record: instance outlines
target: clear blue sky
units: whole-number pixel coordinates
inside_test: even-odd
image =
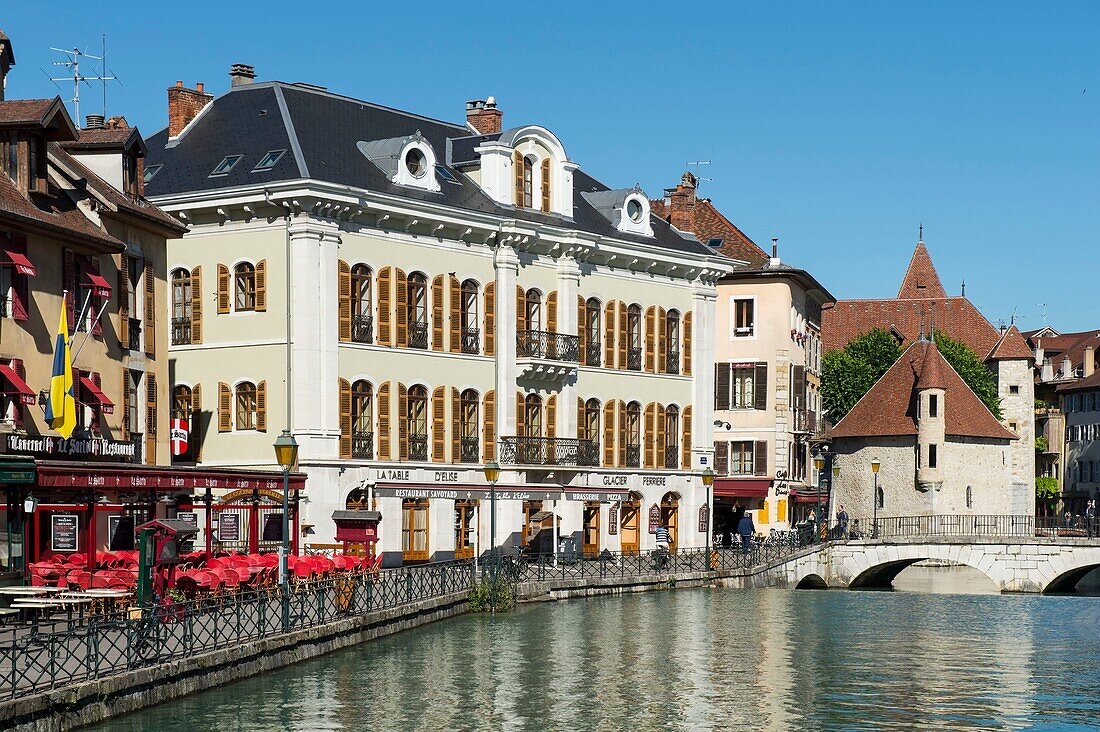
[[[1043,302],[1050,322],[1063,331],[1100,327],[1100,308],[1095,305],[1100,269],[1099,248],[1100,4],[1059,3],[1057,12],[1034,3],[614,3],[487,3],[265,2],[257,13],[250,3],[174,2],[170,16],[152,2],[67,3],[7,2],[0,23],[13,40],[18,64],[9,80],[9,99],[58,94],[42,70],[53,72],[50,45],[99,51],[101,33],[108,34],[111,67],[123,80],[109,91],[109,113],[124,113],[148,135],[166,124],[166,88],[178,79],[221,93],[233,61],[253,64],[261,80],[307,81],[363,99],[458,122],[464,118],[464,100],[496,95],[507,125],[539,122],[559,134],[572,158],[611,186],[641,184],[652,196],[676,184],[688,160],[710,159],[702,192],[763,247],[778,235],[783,259],[811,270],[838,298],[894,296],[923,221],[926,241],[950,294],[965,276],[968,294],[994,323],[1016,311],[1021,329],[1041,327]],[[99,112],[99,89],[86,89],[85,112]]]

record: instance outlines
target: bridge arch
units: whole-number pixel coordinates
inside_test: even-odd
[[[1002,587],[1001,580],[989,572],[993,567],[979,561],[981,555],[972,557],[970,552],[963,553],[958,545],[916,544],[895,544],[867,547],[855,554],[844,564],[849,576],[848,589],[866,589],[889,588],[896,577],[908,567],[921,561],[934,560],[967,566],[976,570],[986,577],[998,588]]]
[[[795,589],[828,589],[828,584],[819,574],[811,572],[806,574],[798,580],[795,585]]]
[[[1089,573],[1100,568],[1100,561],[1086,561],[1085,563],[1067,570],[1053,577],[1041,590],[1042,594],[1071,593],[1075,592],[1076,585]]]

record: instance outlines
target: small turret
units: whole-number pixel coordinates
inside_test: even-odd
[[[918,445],[916,480],[918,489],[924,491],[939,490],[944,480],[942,451],[945,445],[945,402],[947,379],[944,369],[949,367],[940,355],[934,341],[913,346],[925,349],[916,388],[916,414]]]

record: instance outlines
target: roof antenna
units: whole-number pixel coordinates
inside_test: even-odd
[[[54,62],[52,66],[60,66],[70,70],[70,74],[64,77],[49,77],[52,82],[71,80],[74,86],[74,96],[68,101],[74,103],[74,120],[79,128],[82,121],[80,114],[80,84],[99,80],[104,86],[104,118],[106,114],[106,82],[118,79],[113,74],[107,75],[105,66],[101,67],[100,75],[90,76],[80,74],[80,63],[82,58],[94,59],[104,64],[105,52],[105,34],[103,40],[104,56],[95,56],[84,52],[77,48],[69,50],[50,46],[50,50],[69,56],[66,60]]]
[[[1043,324],[1044,328],[1048,327],[1047,316],[1047,303],[1041,303],[1039,304],[1042,309],[1042,314]]]
[[[923,223],[921,222],[919,226],[919,239],[918,243],[923,245]]]
[[[965,297],[965,289],[966,285],[965,280],[965,276],[962,280],[961,293],[962,297]]]
[[[711,165],[711,160],[707,159],[708,160],[686,161],[684,166],[688,168],[692,166],[707,166]],[[697,189],[701,188],[702,181],[713,182],[714,178],[700,176],[696,175],[696,185]]]

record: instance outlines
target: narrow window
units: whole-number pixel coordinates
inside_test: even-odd
[[[638,371],[642,369],[642,316],[641,307],[635,303],[628,307],[628,317],[627,321],[629,350],[628,355],[628,369]]]
[[[427,440],[428,430],[427,404],[428,400],[427,391],[425,387],[419,385],[409,388],[407,398],[407,432],[409,436],[409,456],[411,460],[428,460]]]
[[[525,157],[523,163],[523,208],[533,208],[533,181],[534,159],[531,157]]]
[[[586,353],[582,355],[585,359],[585,364],[589,366],[600,366],[602,354],[601,343],[600,317],[601,307],[599,300],[590,297],[585,304],[585,321],[583,325],[585,331]]]
[[[935,418],[938,417],[938,395],[930,393],[928,403],[928,411],[929,417]]]
[[[755,393],[754,386],[755,370],[754,366],[732,368],[732,375],[733,397],[731,407],[735,409],[753,409],[755,405]]]
[[[966,488],[965,498],[966,500],[966,508],[970,510],[973,506],[973,498],[972,487],[968,485]]]
[[[525,397],[524,404],[524,436],[533,438],[542,436],[542,399],[536,394],[529,394]]]
[[[749,297],[744,299],[734,299],[734,337],[752,337],[755,331],[754,310],[755,301]]]
[[[235,388],[236,406],[236,430],[256,430],[257,396],[256,386],[249,382],[241,382]]]
[[[679,374],[680,342],[680,315],[678,311],[672,310],[667,313],[664,325],[667,345],[666,356],[666,373],[673,374]]]
[[[601,406],[599,400],[594,398],[589,400],[585,403],[584,414],[584,420],[581,431],[581,439],[593,442],[594,443],[599,441],[600,427],[600,416]]]
[[[630,402],[626,408],[626,437],[627,449],[626,462],[628,467],[640,467],[641,427],[641,405],[637,402]]]
[[[678,467],[679,456],[678,445],[678,440],[680,417],[678,409],[674,406],[666,407],[665,416],[665,443],[663,447],[664,451],[664,467],[668,469],[673,469]]]
[[[462,283],[461,288],[460,318],[461,322],[461,349],[463,353],[476,354],[480,353],[480,338],[478,304],[479,300],[478,293],[478,283],[472,280],[467,280]]]
[[[407,306],[408,332],[408,347],[413,348],[426,349],[428,345],[428,316],[427,277],[421,273],[412,273],[407,280]]]
[[[234,268],[235,296],[236,311],[251,311],[255,310],[256,289],[255,267],[249,263],[245,262],[239,264]]]
[[[352,384],[352,457],[359,459],[373,459],[373,389],[371,383],[365,380],[358,380]]]
[[[185,269],[180,268],[173,271],[171,277],[172,311],[172,345],[183,345],[192,343],[191,327],[192,317],[192,306],[191,273]]]
[[[478,463],[480,454],[479,421],[479,405],[480,401],[478,392],[470,388],[461,392],[460,399],[460,462],[465,463]]]
[[[363,264],[357,264],[351,270],[352,326],[352,341],[358,343],[373,343],[372,295],[371,291],[372,275],[370,268]]]
[[[928,450],[928,468],[937,468],[937,444],[930,444]]]
[[[538,290],[532,289],[527,291],[525,299],[526,307],[525,313],[528,330],[533,331],[542,331],[541,306],[541,294]]]

